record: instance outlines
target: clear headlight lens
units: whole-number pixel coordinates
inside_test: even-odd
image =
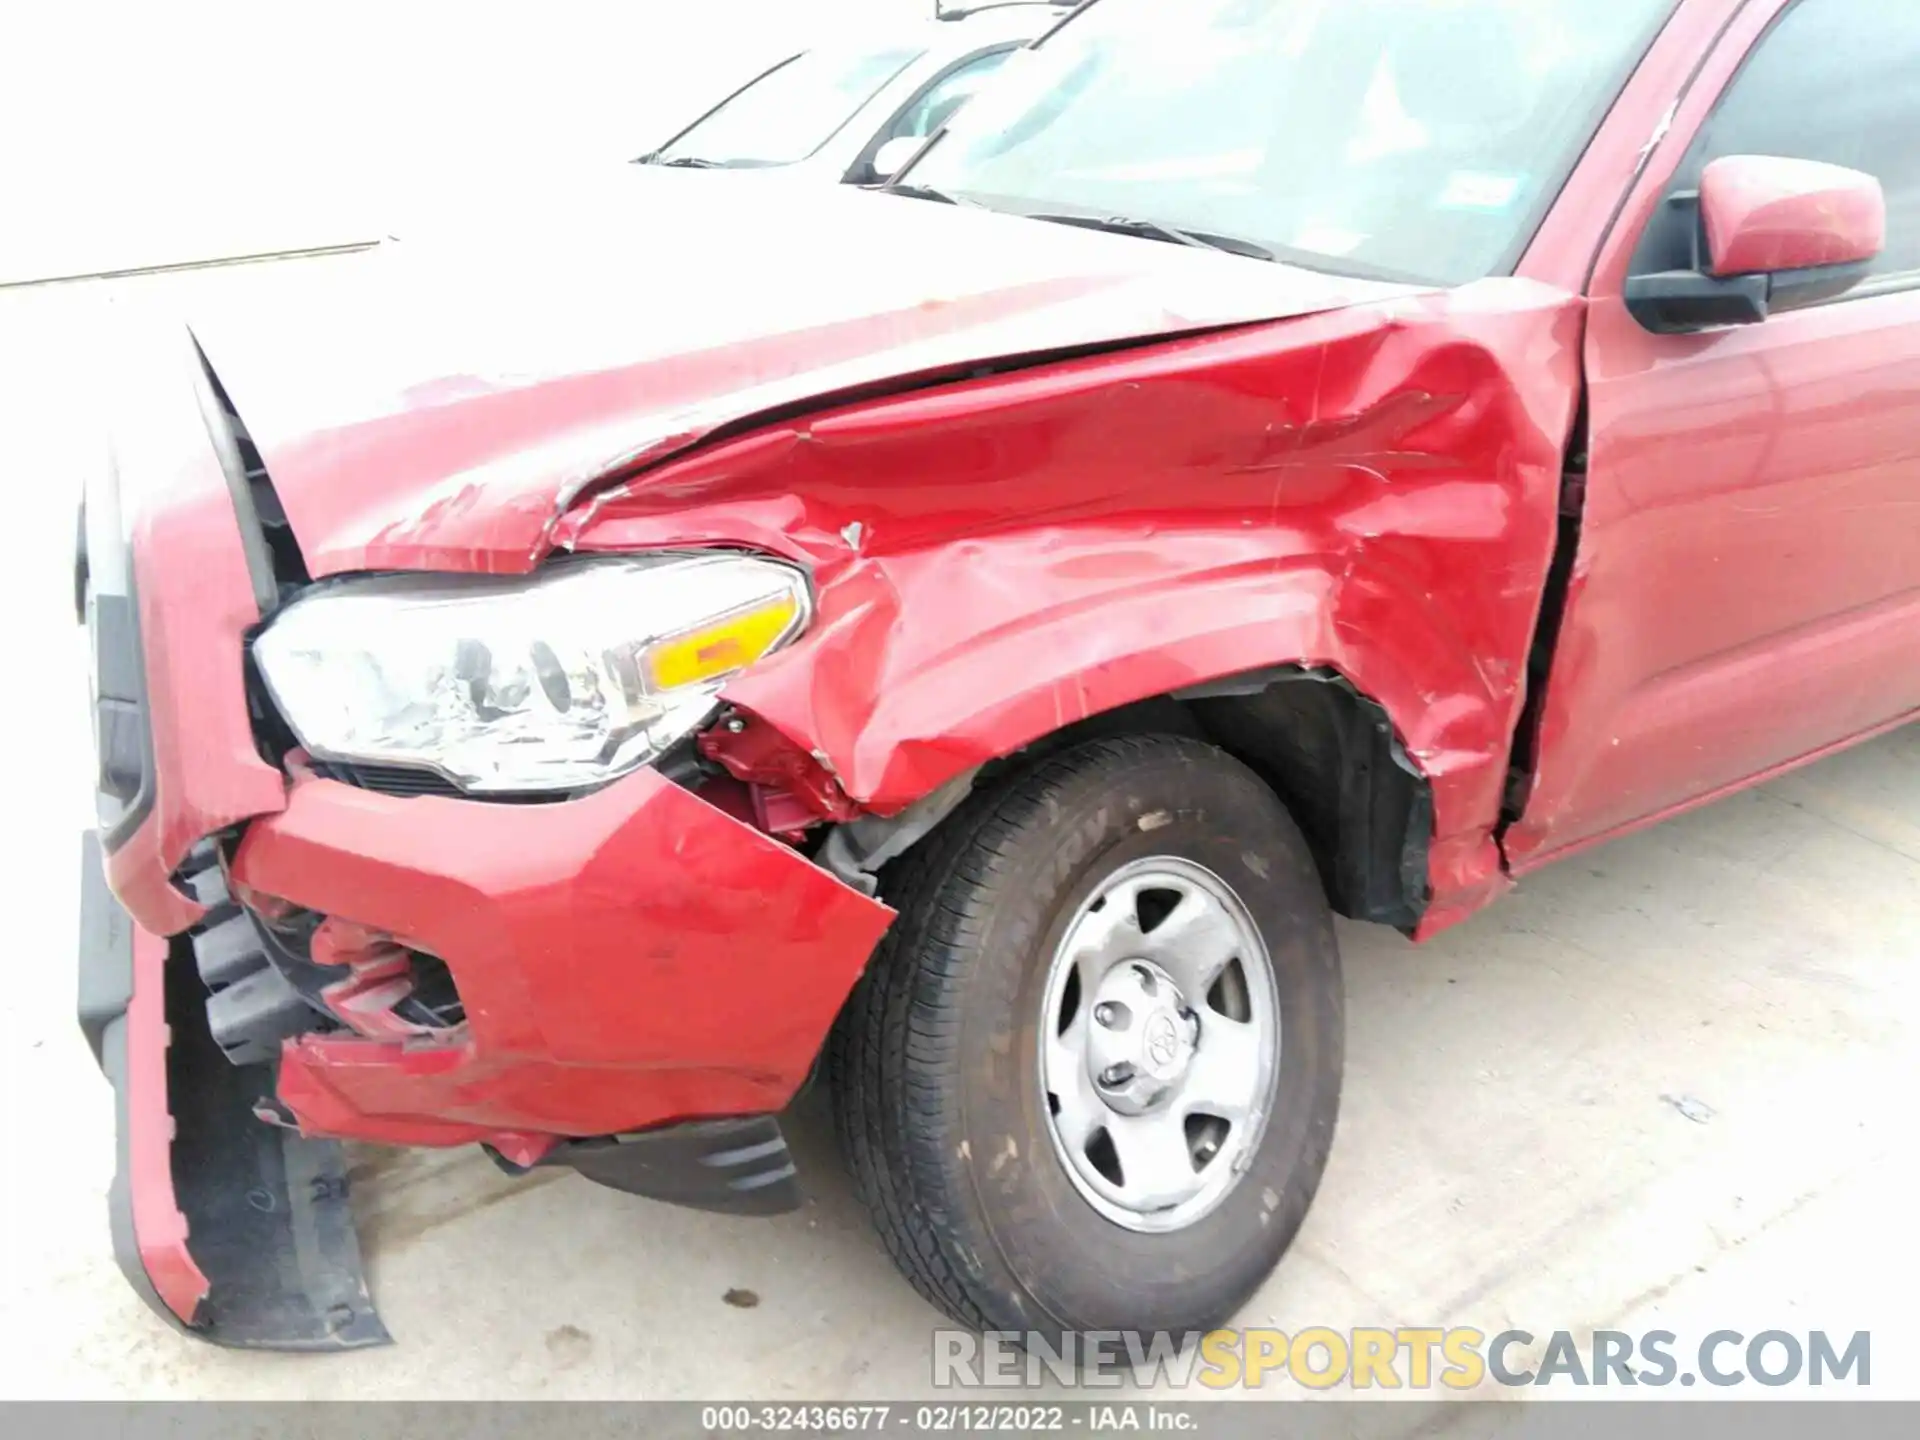
[[[805,577],[784,563],[717,553],[580,560],[512,580],[394,576],[344,582],[294,602],[254,642],[255,661],[280,711],[306,750],[318,759],[431,768],[471,793],[564,790],[603,781],[651,760],[706,719],[725,680],[801,633],[810,616]]]

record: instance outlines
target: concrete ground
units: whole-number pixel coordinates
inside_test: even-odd
[[[1872,1331],[1872,1394],[1920,1397],[1920,1333],[1909,1306],[1920,1272],[1908,1193],[1920,1151],[1911,1109],[1920,1090],[1920,730],[1907,730],[1540,874],[1500,906],[1421,949],[1369,927],[1344,926],[1351,1056],[1340,1131],[1322,1193],[1292,1253],[1239,1319],[1250,1326],[1422,1326],[1679,1332],[1683,1347],[1714,1329]],[[73,1023],[74,843],[88,811],[83,663],[66,585],[87,354],[66,327],[18,310],[0,314],[0,471],[13,512],[3,590],[9,643],[4,714],[13,931],[0,1043],[7,1162],[0,1217],[9,1286],[0,1396],[897,1398],[927,1389],[934,1315],[892,1271],[841,1175],[818,1101],[801,1105],[794,1128],[811,1199],[803,1211],[771,1222],[714,1218],[632,1199],[565,1175],[513,1182],[474,1152],[362,1152],[355,1191],[372,1286],[397,1345],[324,1359],[224,1352],[181,1339],[142,1307],[113,1266],[102,1200],[112,1167],[110,1095]]]

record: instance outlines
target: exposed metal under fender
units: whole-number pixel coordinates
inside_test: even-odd
[[[869,816],[835,827],[815,857],[821,865],[847,884],[870,896],[877,893],[879,871],[930,833],[960,805],[972,791],[978,770],[965,771],[894,817]]]

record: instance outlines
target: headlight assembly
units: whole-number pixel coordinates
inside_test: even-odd
[[[254,659],[273,699],[301,744],[317,759],[434,769],[470,793],[566,790],[598,783],[642,765],[696,728],[710,714],[725,680],[800,634],[810,617],[809,589],[800,571],[775,561],[718,553],[582,559],[511,580],[411,575],[349,580],[311,593],[282,610],[254,642]]]

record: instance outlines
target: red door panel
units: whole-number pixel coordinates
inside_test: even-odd
[[[1724,145],[1766,144],[1766,153],[1788,153],[1792,133],[1770,134],[1743,119],[1741,83],[1816,77],[1793,26],[1844,25],[1878,10],[1869,0],[1800,0],[1761,41],[1696,141],[1691,134],[1753,37],[1731,34],[1710,88],[1683,107],[1661,177],[1659,156],[1605,248],[1592,290],[1586,349],[1590,454],[1580,548],[1549,681],[1534,783],[1506,849],[1518,869],[1920,711],[1920,290],[1903,267],[1920,254],[1913,177],[1896,158],[1882,177],[1890,200],[1889,252],[1883,272],[1851,299],[1696,335],[1654,335],[1628,315],[1619,293],[1653,206]],[[1890,21],[1909,33],[1920,56],[1920,17]],[[1893,122],[1920,115],[1920,104],[1892,103]],[[1780,6],[1759,0],[1753,32]],[[1864,121],[1887,121],[1854,95]]]
[[[1707,337],[1651,336],[1614,299],[1594,303],[1587,346],[1594,445],[1580,556],[1549,684],[1548,719],[1537,779],[1522,821],[1507,836],[1515,862],[1624,826],[1876,727],[1920,706],[1920,291],[1778,317],[1759,327]]]

